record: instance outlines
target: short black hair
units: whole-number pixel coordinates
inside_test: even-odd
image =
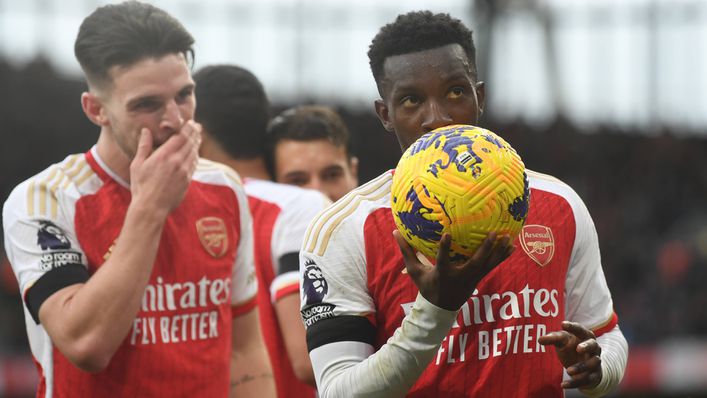
[[[325,139],[329,141],[336,147],[343,147],[349,160],[352,158],[351,141],[349,131],[340,115],[332,107],[321,105],[304,105],[285,110],[273,119],[269,124],[267,130],[268,140],[266,154],[266,163],[271,175],[275,175],[275,165],[274,156],[275,148],[280,141],[287,139],[297,141],[311,141]]]
[[[109,68],[116,66],[128,66],[146,58],[158,58],[171,54],[183,54],[189,63],[193,60],[194,53],[193,49],[194,39],[179,21],[164,11],[152,5],[135,1],[128,1],[118,4],[112,4],[100,7],[82,21],[74,46],[75,55],[81,66],[90,85],[97,86],[105,86],[110,83]]]
[[[471,66],[472,78],[477,79],[475,48],[471,30],[467,28],[461,20],[452,17],[448,14],[442,13],[433,14],[429,11],[415,11],[399,15],[394,22],[383,26],[371,42],[368,53],[370,67],[380,94],[382,95],[381,84],[384,77],[384,62],[388,57],[422,51],[436,48],[451,44],[458,44],[464,49]]]
[[[194,74],[196,103],[195,120],[203,125],[208,134],[215,139],[230,156],[236,159],[252,159],[264,156],[266,143],[266,130],[270,114],[269,107],[269,101],[262,84],[254,74],[244,68],[233,65],[213,65],[202,68]]]

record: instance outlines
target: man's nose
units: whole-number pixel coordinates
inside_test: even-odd
[[[321,191],[322,186],[321,181],[318,177],[314,176],[315,177],[310,178],[309,182],[305,187],[305,188],[317,190]]]
[[[444,107],[444,106],[435,101],[428,101],[425,107],[422,126],[425,132],[428,132],[438,128],[450,125],[453,122],[451,117]]]
[[[173,99],[165,104],[165,109],[159,126],[163,129],[170,129],[174,131],[178,131],[184,123],[184,119],[181,114],[179,106]]]

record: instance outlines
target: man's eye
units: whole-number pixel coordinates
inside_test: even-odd
[[[330,181],[335,180],[343,176],[343,172],[344,171],[336,169],[338,170],[327,171],[322,177],[322,179],[326,181]]]
[[[181,103],[182,102],[187,99],[192,95],[193,91],[194,90],[189,89],[183,91],[178,94],[178,99]]]
[[[420,104],[420,99],[414,96],[407,96],[403,98],[402,98],[400,102],[403,107],[414,107]]]
[[[291,178],[287,180],[286,183],[293,185],[299,186],[303,186],[307,184],[308,182],[306,178]]]
[[[449,92],[448,94],[448,98],[453,99],[455,99],[461,97],[464,93],[465,92],[464,88],[460,87],[453,87]]]
[[[134,108],[138,110],[150,110],[155,109],[160,105],[155,101],[141,101],[136,104]]]

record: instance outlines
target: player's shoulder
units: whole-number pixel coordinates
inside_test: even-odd
[[[576,191],[569,185],[563,181],[553,176],[526,169],[526,173],[528,177],[529,187],[535,192],[531,192],[531,206],[535,196],[545,193],[550,195],[545,195],[545,200],[564,202],[568,204],[575,214],[579,211],[586,212],[586,207],[583,201]]]
[[[578,196],[572,187],[563,181],[556,177],[531,170],[526,169],[526,175],[528,176],[529,188],[544,191],[560,196],[569,200]]]
[[[303,248],[309,252],[321,255],[325,252],[332,238],[359,240],[362,239],[363,225],[368,217],[373,211],[383,208],[390,208],[390,190],[392,182],[392,171],[388,171],[355,189],[320,212],[311,223],[306,234]]]
[[[234,170],[227,165],[202,158],[199,158],[197,166],[193,176],[193,180],[206,184],[221,185],[242,189],[243,184],[240,175]]]
[[[101,181],[87,161],[86,154],[71,154],[63,160],[49,166],[40,172],[22,182],[13,189],[5,203],[3,209],[4,217],[9,217],[9,213],[13,213],[19,216],[24,216],[55,219],[60,208],[59,201],[68,196],[75,197],[88,193],[93,192],[101,185]]]
[[[304,208],[316,208],[319,210],[332,203],[327,197],[319,191],[260,179],[244,178],[244,184],[246,195],[275,204],[283,210],[294,211],[298,211]]]

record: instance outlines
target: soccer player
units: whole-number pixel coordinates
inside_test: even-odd
[[[330,107],[319,105],[307,105],[288,109],[273,119],[268,128],[269,141],[267,158],[268,164],[275,181],[321,191],[334,201],[339,199],[358,185],[358,159],[352,154],[349,131],[336,111]]]
[[[255,296],[257,288],[253,263],[251,214],[238,175],[227,167],[198,159],[201,127],[193,121],[195,102],[189,64],[193,56],[193,38],[177,20],[154,6],[133,1],[100,7],[82,21],[75,44],[75,54],[85,74],[89,90],[81,95],[82,108],[89,119],[100,128],[97,144],[87,152],[69,156],[16,187],[2,209],[6,250],[22,292],[29,342],[40,373],[39,397],[173,397],[216,396],[276,396],[272,373],[258,325]]]
[[[435,266],[417,255],[395,230],[390,208],[391,171],[353,191],[319,215],[308,230],[301,257],[302,307],[311,357],[321,396],[410,397],[563,397],[563,388],[579,388],[588,396],[601,396],[619,383],[626,364],[627,344],[619,329],[602,269],[595,227],[585,205],[569,186],[550,176],[528,171],[531,192],[529,215],[520,236],[510,245],[507,238],[490,234],[477,252],[465,263],[449,263],[449,235],[443,235]],[[428,131],[451,124],[476,124],[483,108],[485,90],[476,73],[474,48],[470,31],[460,21],[445,14],[412,12],[383,27],[373,40],[369,50],[370,65],[381,96],[374,106],[384,128],[395,133],[403,149]]]
[[[314,385],[314,377],[307,350],[304,328],[299,313],[299,251],[307,227],[315,215],[330,203],[329,199],[317,191],[272,182],[264,161],[267,125],[269,118],[269,103],[261,82],[249,71],[234,65],[216,65],[203,68],[195,74],[197,106],[195,119],[204,126],[201,153],[203,157],[229,165],[243,176],[245,189],[253,216],[255,239],[255,258],[259,285],[258,300],[261,324],[273,367],[278,394],[282,397],[315,397],[315,389],[304,382]]]

